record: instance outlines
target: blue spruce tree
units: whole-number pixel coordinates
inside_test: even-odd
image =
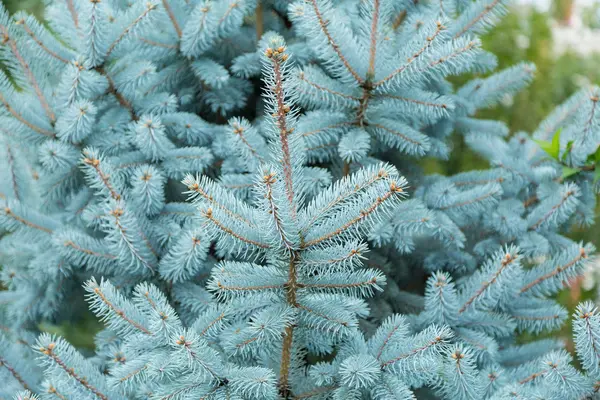
[[[374,399],[528,399],[600,399],[600,321],[595,305],[583,302],[573,315],[575,354],[567,353],[562,342],[548,338],[521,344],[519,333],[540,334],[558,329],[569,316],[551,297],[581,273],[596,251],[591,244],[573,242],[566,235],[574,224],[592,225],[600,170],[600,88],[585,88],[555,110],[534,133],[510,133],[503,123],[475,118],[477,112],[526,86],[536,70],[526,63],[495,73],[496,57],[482,49],[478,38],[506,11],[501,0],[419,2],[382,0],[150,0],[47,0],[44,24],[31,16],[0,11],[1,53],[5,68],[0,76],[0,259],[4,289],[0,296],[0,397],[17,399],[174,400],[203,399]],[[416,165],[420,157],[451,158],[449,139],[459,133],[467,145],[489,162],[491,168],[449,176],[424,175]],[[95,337],[95,352],[88,352],[40,329],[40,322],[78,323],[88,307],[106,326]],[[457,88],[447,78],[469,71],[479,77]]]

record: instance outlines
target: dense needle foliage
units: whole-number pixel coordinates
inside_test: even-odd
[[[47,0],[44,25],[31,16],[0,11],[1,57],[7,68],[0,76],[0,259],[5,290],[0,293],[0,396],[22,399],[376,399],[593,399],[600,386],[600,315],[591,303],[582,303],[572,317],[579,371],[561,342],[548,339],[521,345],[518,334],[557,330],[569,316],[551,297],[581,273],[596,249],[565,236],[573,225],[592,225],[600,170],[600,88],[586,88],[555,109],[534,132],[511,134],[503,122],[474,118],[476,111],[492,106],[530,83],[536,67],[525,62],[495,73],[496,57],[482,49],[479,39],[506,10],[502,1],[322,0]],[[40,322],[79,321],[88,306],[104,324],[93,354],[82,353],[62,338],[38,331]],[[490,168],[447,176],[421,174],[417,161],[425,156],[448,161],[453,155],[449,139],[454,133],[490,163]],[[465,73],[485,76],[455,88],[447,79]]]

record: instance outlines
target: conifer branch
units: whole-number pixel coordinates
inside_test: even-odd
[[[255,291],[270,290],[283,289],[286,285],[269,285],[247,286],[230,286],[224,285],[219,281],[217,281],[216,284],[219,289],[225,291],[231,291],[235,292],[240,291]]]
[[[189,190],[199,195],[210,204],[215,207],[225,212],[229,216],[241,222],[250,227],[254,227],[253,223],[243,216],[229,209],[226,205],[222,203],[212,195],[205,189],[201,187],[196,180],[188,185],[188,190]],[[208,213],[208,209],[206,212]],[[212,209],[211,214],[212,216]]]
[[[493,191],[485,194],[476,198],[457,203],[452,204],[438,208],[440,210],[446,210],[454,208],[466,206],[468,205],[477,203],[489,198],[492,197],[497,194],[497,193]]]
[[[262,249],[267,249],[271,247],[267,244],[266,244],[247,238],[227,227],[221,222],[215,218],[214,214],[211,208],[206,209],[208,210],[202,212],[203,216],[210,221],[218,228],[225,233],[241,241],[252,245]]]
[[[386,336],[382,344],[379,348],[376,357],[377,360],[380,361],[384,351],[386,347],[390,342],[391,339],[395,333],[405,325],[405,321],[401,319],[400,319],[398,323],[393,326],[393,327]]]
[[[276,123],[279,133],[283,157],[281,163],[283,168],[286,193],[290,206],[292,218],[296,218],[296,205],[294,199],[293,171],[288,140],[288,136],[293,130],[287,128],[287,115],[290,111],[290,107],[285,102],[282,71],[282,64],[287,60],[288,55],[284,53],[285,49],[283,46],[277,49],[268,48],[266,51],[267,58],[271,60],[273,68],[274,84],[273,92],[276,102]]]
[[[299,79],[317,90],[329,93],[333,95],[352,100],[359,101],[361,100],[361,98],[333,90],[329,88],[325,87],[307,79],[304,71],[300,71],[298,75]]]
[[[404,21],[406,17],[407,13],[406,10],[402,10],[394,19],[392,23],[392,28],[395,32],[397,30]]]
[[[48,390],[47,388],[47,393],[56,397],[60,400],[68,400],[67,397],[66,397],[57,391],[57,390],[53,385],[49,385]]]
[[[531,231],[535,230],[551,217],[557,209],[559,209],[571,196],[575,195],[575,191],[574,190],[570,190],[565,193],[565,194],[561,199],[559,203],[555,205],[541,218],[528,228]]]
[[[109,400],[109,397],[102,393],[88,382],[86,377],[81,377],[75,372],[74,368],[68,367],[64,362],[54,351],[55,343],[51,343],[46,346],[39,349],[43,354],[47,356],[67,374],[73,378],[86,389],[94,395],[102,400]]]
[[[436,30],[431,36],[427,38],[427,42],[422,48],[417,51],[408,59],[406,64],[404,64],[400,67],[382,79],[372,84],[373,88],[380,86],[393,78],[405,70],[415,61],[427,50],[432,46],[435,39],[447,28],[438,20]]]
[[[26,119],[12,107],[4,97],[0,93],[0,101],[4,106],[8,112],[20,122],[37,133],[47,136],[51,138],[55,138],[56,137],[55,133],[39,127],[33,124]]]
[[[133,28],[143,20],[149,13],[157,8],[155,4],[148,2],[146,8],[131,24],[127,26],[124,30],[113,42],[108,48],[106,54],[106,58],[109,58],[111,54],[119,43],[126,37]]]
[[[140,38],[139,40],[143,42],[152,46],[157,47],[171,49],[177,49],[180,47],[176,44],[161,43],[145,38]]]
[[[300,231],[303,236],[323,215],[339,206],[351,197],[382,180],[389,178],[388,173],[383,169],[379,169],[376,174],[374,174],[369,178],[359,184],[354,185],[350,190],[344,191],[338,196],[315,213],[313,217],[304,224],[305,227]]]
[[[389,128],[380,124],[374,123],[370,123],[368,124],[370,127],[374,127],[382,130],[399,137],[406,141],[418,146],[422,146],[424,144],[423,143],[413,139],[403,134],[399,131],[394,129]]]
[[[283,340],[280,370],[279,388],[282,398],[286,399],[290,396],[289,377],[291,363],[294,331],[294,325],[288,325],[285,329]],[[295,252],[290,255],[288,274],[288,280],[286,284],[287,289],[286,298],[288,304],[293,307],[297,306],[296,292],[298,287],[296,266],[300,256],[298,252]]]
[[[481,13],[480,13],[466,25],[464,26],[462,30],[457,33],[454,37],[454,39],[455,39],[461,36],[468,31],[477,23],[483,18],[487,15],[499,4],[500,4],[501,0],[494,0],[493,2],[487,5]]]
[[[191,348],[192,343],[186,340],[184,336],[180,336],[175,342],[177,345],[183,346],[187,353],[189,357],[202,366],[216,381],[220,381],[219,375],[202,360],[199,356],[196,351]]]
[[[79,27],[78,16],[74,6],[73,0],[65,0],[68,9],[71,15],[71,17],[74,23],[75,28],[77,28]]]
[[[365,281],[349,283],[342,283],[338,284],[330,283],[322,283],[324,284],[316,283],[297,283],[297,287],[303,289],[351,289],[370,286],[378,284],[377,277],[374,277]]]
[[[148,366],[150,365],[146,364],[141,367],[137,369],[132,372],[121,378],[119,378],[119,382],[121,383],[126,381],[135,377],[141,373],[148,368]]]
[[[412,350],[408,353],[402,354],[394,358],[383,363],[382,366],[384,368],[394,364],[399,361],[413,357],[433,347],[438,345],[443,342],[443,338],[439,336],[435,338],[435,339],[420,347]]]
[[[503,271],[506,267],[513,263],[519,256],[513,256],[509,253],[507,253],[502,261],[498,270],[493,275],[492,279],[484,281],[482,285],[463,305],[459,310],[458,313],[461,314],[478,298],[485,292],[487,288],[494,284],[499,276]]]
[[[93,292],[101,301],[103,303],[119,318],[120,318],[133,327],[137,330],[144,333],[144,334],[151,335],[153,334],[143,326],[129,318],[124,311],[118,308],[109,300],[106,297],[100,288],[101,287],[94,287]]]
[[[121,200],[121,194],[117,192],[113,186],[110,181],[110,177],[104,173],[100,167],[100,159],[93,157],[88,157],[87,154],[83,161],[85,164],[91,166],[96,172],[98,176],[102,182],[109,192],[112,198],[116,200]]]
[[[263,158],[257,151],[248,141],[244,135],[244,128],[235,122],[232,126],[233,128],[233,133],[239,137],[241,141],[250,151],[253,157],[260,161],[263,161]]]
[[[380,0],[374,0],[373,7],[373,15],[371,28],[370,41],[369,61],[367,75],[367,80],[371,80],[375,75],[376,54],[377,48],[377,40],[378,24],[379,16]]]
[[[168,0],[162,0],[162,3],[171,21],[176,32],[178,37],[181,38],[182,36],[182,30],[171,8]]]
[[[292,398],[295,400],[309,399],[310,398],[320,396],[326,393],[336,390],[339,386],[323,386],[325,387],[320,387],[310,391],[296,395],[295,394]]]
[[[53,230],[36,224],[30,221],[15,214],[9,206],[8,205],[4,207],[4,215],[15,220],[16,221],[28,227],[48,233],[52,233],[54,231]]]
[[[105,254],[99,253],[89,249],[83,248],[79,246],[69,239],[62,244],[66,247],[69,247],[79,252],[96,257],[101,258],[109,259],[114,261],[117,257],[111,254]]]
[[[532,381],[540,377],[544,376],[547,372],[547,370],[542,370],[542,371],[534,373],[523,379],[518,382],[521,385],[523,385]]]
[[[310,0],[312,5],[320,27],[324,35],[325,35],[330,46],[334,51],[345,67],[350,73],[358,83],[362,85],[364,82],[363,78],[358,74],[350,64],[348,60],[342,54],[338,44],[334,40],[329,31],[327,27],[328,23],[329,22],[325,21],[319,9],[317,4],[317,0]]]
[[[587,254],[584,248],[581,248],[579,254],[573,259],[567,263],[563,265],[559,266],[552,271],[536,279],[525,286],[520,290],[521,293],[525,293],[537,285],[555,276],[573,266],[583,259],[587,258]]]
[[[296,303],[296,308],[303,310],[308,313],[313,314],[328,321],[338,324],[345,327],[351,326],[349,322],[333,318],[323,313],[319,312],[299,303]]]
[[[351,123],[349,122],[343,122],[341,123],[340,123],[329,125],[325,127],[314,130],[308,132],[304,132],[302,135],[304,137],[308,137],[319,133],[327,130],[341,128],[341,127],[351,125]]]
[[[23,28],[26,32],[39,47],[48,54],[52,57],[68,65],[69,61],[60,56],[51,50],[46,46],[44,44],[36,35],[30,28],[27,24],[24,18],[14,23],[23,26]]]
[[[108,83],[108,93],[113,94],[121,106],[128,110],[130,114],[133,121],[138,121],[139,119],[134,110],[132,104],[128,100],[124,98],[122,94],[118,92],[112,79],[102,66],[96,68],[97,73],[98,72],[106,78]]]
[[[135,245],[131,242],[127,236],[127,230],[121,223],[120,218],[123,214],[123,210],[119,208],[110,213],[114,218],[116,226],[121,238],[131,253],[136,259],[142,263],[142,265],[148,269],[154,274],[155,272],[154,268],[150,264],[139,252],[135,247]],[[153,254],[155,254],[148,241],[146,237],[140,232],[137,233],[141,234],[144,241],[146,245]]]
[[[199,333],[200,336],[204,336],[210,329],[210,328],[214,326],[225,317],[225,313],[223,311],[216,319],[212,321],[200,332]]]
[[[7,143],[6,146],[8,168],[10,172],[11,179],[11,183],[13,188],[14,196],[15,194],[15,199],[20,200],[19,188],[18,188],[16,175],[15,170],[14,158],[10,144]]]
[[[56,117],[44,95],[41,88],[36,79],[28,63],[22,56],[17,47],[15,40],[10,37],[8,30],[5,25],[0,25],[0,33],[2,34],[3,38],[2,44],[8,44],[14,56],[21,66],[41,105],[49,119],[51,124],[55,124]]]
[[[463,47],[458,49],[451,54],[445,57],[442,57],[435,61],[431,62],[428,66],[429,67],[433,67],[440,64],[445,63],[446,63],[450,60],[459,56],[463,53],[464,53],[476,47],[478,43],[477,41],[470,41],[467,45]],[[419,71],[424,71],[424,69],[423,69]]]
[[[263,7],[262,0],[257,0],[257,5],[255,11],[255,15],[256,21],[255,23],[257,41],[258,39],[259,41],[263,34],[264,30],[264,17],[263,13],[264,13]]]
[[[14,378],[14,379],[18,381],[21,386],[26,390],[30,390],[31,392],[31,389],[27,384],[23,378],[18,372],[15,368],[10,365],[7,360],[0,356],[0,367],[5,367]]]
[[[307,242],[303,243],[301,247],[305,249],[331,239],[345,232],[352,227],[370,216],[385,202],[390,199],[392,199],[395,194],[402,192],[402,189],[393,181],[390,186],[390,190],[384,195],[377,198],[375,202],[369,207],[361,211],[359,216],[354,218],[332,232]]]
[[[273,218],[274,223],[275,227],[283,243],[287,249],[291,250],[295,245],[289,240],[285,231],[283,227],[283,223],[282,218],[279,214],[278,206],[274,203],[273,198],[273,185],[276,181],[276,176],[274,173],[270,173],[263,176],[263,183],[265,184],[266,192],[264,196],[267,201],[268,205],[268,212]]]
[[[428,107],[437,108],[447,109],[449,107],[447,104],[443,103],[436,103],[424,101],[419,100],[390,94],[386,93],[382,94],[380,94],[379,97],[386,98],[390,98],[394,99],[408,102],[421,105]]]

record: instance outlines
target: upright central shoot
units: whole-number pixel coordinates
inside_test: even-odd
[[[305,145],[302,135],[295,132],[297,115],[289,82],[290,66],[284,40],[277,35],[268,32],[263,38],[263,71],[265,86],[265,122],[254,128],[246,121],[235,119],[231,121],[230,138],[245,144],[235,148],[241,165],[252,166],[258,170],[249,199],[239,198],[205,177],[199,178],[187,177],[184,182],[198,205],[207,231],[215,244],[216,256],[223,260],[212,271],[209,287],[221,301],[235,310],[235,319],[227,332],[225,351],[232,359],[243,358],[279,370],[279,394],[285,399],[306,389],[304,366],[307,352],[317,355],[329,354],[358,327],[358,319],[367,316],[369,310],[363,298],[370,296],[386,282],[382,271],[363,267],[362,261],[367,250],[365,238],[370,226],[395,208],[403,196],[406,183],[394,168],[386,164],[365,162],[364,168],[323,189],[315,188],[315,176],[329,175],[326,171],[306,166]]]

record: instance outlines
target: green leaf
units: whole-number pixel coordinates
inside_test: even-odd
[[[581,170],[577,168],[573,168],[565,166],[563,166],[562,169],[562,178],[565,179],[580,172]]]
[[[569,141],[566,146],[566,148],[562,158],[563,161],[567,159],[566,158],[571,151],[573,145],[573,141]]]
[[[537,143],[540,147],[543,150],[554,159],[558,161],[560,150],[560,135],[563,128],[559,128],[554,134],[551,142],[533,139],[533,141]]]
[[[600,181],[600,163],[597,163],[595,167],[594,174],[593,183],[596,183],[599,179]]]

